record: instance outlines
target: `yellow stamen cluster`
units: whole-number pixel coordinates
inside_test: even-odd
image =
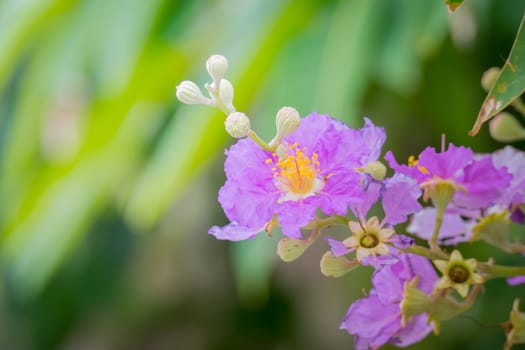
[[[429,174],[430,172],[425,167],[418,165],[419,163],[417,159],[412,155],[410,157],[409,155],[408,161],[407,163],[409,167],[417,167],[417,168],[421,173],[425,174]]]
[[[274,173],[274,177],[277,181],[278,187],[283,191],[299,195],[308,195],[317,187],[316,182],[319,172],[319,168],[320,164],[316,153],[312,154],[311,158],[305,154],[306,148],[299,148],[298,143],[292,144],[285,144],[286,149],[283,156],[281,156],[271,169]],[[273,164],[272,158],[265,160],[269,164]]]

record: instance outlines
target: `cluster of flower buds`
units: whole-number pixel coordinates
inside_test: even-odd
[[[353,129],[330,116],[314,113],[302,118],[294,108],[284,107],[277,112],[275,137],[267,144],[252,131],[247,117],[233,108],[233,87],[224,78],[228,62],[221,56],[213,55],[206,66],[214,82],[205,85],[211,97],[205,98],[193,82],[183,82],[177,89],[177,96],[183,102],[216,106],[228,115],[225,123],[228,133],[239,140],[228,150],[225,164],[226,182],[219,191],[218,199],[231,223],[222,227],[214,226],[208,232],[219,239],[235,241],[249,239],[264,231],[270,236],[277,226],[284,236],[278,243],[277,252],[284,262],[297,259],[322,235],[324,228],[336,225],[346,228],[347,236],[342,240],[324,236],[329,249],[321,258],[321,272],[327,276],[340,277],[361,266],[373,267],[372,281],[373,287],[368,296],[353,302],[340,327],[353,335],[357,349],[375,349],[387,343],[403,347],[418,342],[433,330],[438,335],[440,323],[457,317],[470,309],[485,282],[494,278],[509,278],[509,284],[525,283],[525,266],[496,265],[492,258],[483,262],[474,258],[463,258],[459,243],[481,240],[511,254],[525,254],[525,245],[508,237],[508,225],[525,223],[525,153],[510,147],[488,154],[476,154],[468,147],[442,144],[440,152],[429,146],[416,157],[409,157],[406,164],[399,164],[391,151],[383,156],[390,169],[381,158],[386,132],[366,117],[362,129]],[[501,324],[507,335],[506,348],[525,341],[524,314],[520,313],[516,302],[510,315],[510,320]],[[373,207],[380,207],[382,215],[369,215]],[[416,244],[414,238],[423,239],[427,244]],[[406,232],[399,225],[408,222]],[[445,246],[455,246],[450,253]]]

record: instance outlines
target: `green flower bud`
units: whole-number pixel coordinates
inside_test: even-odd
[[[331,277],[340,277],[351,271],[356,268],[360,263],[356,260],[350,260],[343,256],[336,257],[329,251],[322,256],[320,264],[321,270],[324,276]]]
[[[400,304],[402,315],[402,326],[405,327],[406,321],[411,319],[414,316],[426,312],[430,310],[432,301],[429,295],[428,295],[423,291],[417,288],[419,277],[420,276],[416,276],[412,281],[405,282],[403,294],[403,298]]]
[[[379,161],[375,161],[367,164],[364,168],[364,172],[369,174],[376,180],[381,181],[385,179],[387,170],[385,165]]]
[[[443,212],[455,194],[456,188],[453,184],[446,180],[441,180],[436,182],[434,186],[428,189],[430,198],[431,198],[432,202],[438,211]]]
[[[290,262],[295,260],[301,256],[312,244],[316,240],[303,240],[287,238],[284,238],[279,241],[277,253],[282,260],[286,262]]]
[[[501,70],[499,67],[491,67],[483,73],[481,80],[481,85],[483,89],[487,92],[489,92],[494,86],[500,74]]]
[[[489,130],[491,137],[497,141],[502,142],[513,142],[523,140],[525,139],[525,130],[518,121],[513,115],[507,112],[501,112],[491,119],[489,123]]]

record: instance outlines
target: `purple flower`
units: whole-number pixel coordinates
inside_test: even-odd
[[[470,228],[475,225],[476,221],[475,218],[479,217],[479,213],[470,213],[475,215],[474,217],[468,220],[463,219],[466,213],[459,210],[447,209],[443,216],[443,221],[438,234],[440,244],[447,245],[451,245],[468,241],[470,236]],[[437,210],[432,207],[426,207],[412,216],[410,223],[407,227],[406,231],[428,241],[431,237],[436,223]]]
[[[375,272],[372,278],[373,287],[368,296],[353,303],[350,307],[341,324],[340,328],[345,330],[354,335],[355,349],[362,350],[375,349],[387,343],[402,347],[410,345],[423,339],[432,330],[432,326],[427,323],[427,314],[416,315],[403,328],[402,323],[402,316],[400,304],[403,299],[404,284],[419,276],[418,289],[430,294],[438,280],[437,275],[429,261],[424,258],[410,254],[399,254],[397,262],[384,266]]]
[[[408,165],[399,165],[391,152],[386,153],[385,158],[393,169],[398,172],[415,178],[424,192],[424,198],[428,199],[438,183],[448,183],[455,189],[453,202],[456,206],[474,209],[487,207],[496,202],[504,188],[509,185],[512,177],[504,168],[497,169],[494,165],[491,158],[487,156],[476,160],[472,151],[464,146],[457,147],[450,143],[446,151],[438,153],[434,148],[428,147],[422,152],[417,161],[410,157]]]
[[[345,215],[349,206],[361,203],[363,194],[360,184],[361,175],[356,169],[362,167],[364,162],[371,157],[379,141],[373,143],[371,139],[364,140],[364,135],[379,133],[367,119],[364,130],[357,131],[328,116],[313,113],[302,120],[299,128],[283,140],[282,147],[274,154],[262,149],[250,139],[241,139],[226,152],[227,158],[225,164],[226,182],[219,192],[219,201],[231,223],[224,227],[213,226],[208,232],[220,239],[237,240],[251,238],[263,230],[270,221],[276,216],[284,234],[292,238],[301,238],[300,229],[314,219],[317,208],[327,215]]]
[[[513,176],[509,186],[503,189],[501,196],[498,201],[498,203],[503,205],[510,209],[511,214],[511,218],[514,222],[522,224],[525,223],[524,214],[519,205],[525,203],[525,153],[507,145],[506,147],[497,151],[492,154],[492,160],[497,169],[505,169]]]

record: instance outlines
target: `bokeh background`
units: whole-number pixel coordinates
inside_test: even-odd
[[[210,225],[227,223],[215,196],[225,178],[223,173],[224,149],[233,142],[223,130],[224,115],[206,107],[181,105],[175,98],[175,85],[188,78],[202,84],[208,80],[204,64],[208,55],[220,53],[229,57],[228,78],[236,87],[234,104],[252,118],[252,126],[266,139],[273,137],[275,112],[284,105],[295,106],[304,116],[313,111],[330,114],[358,128],[364,115],[387,129],[387,145],[401,160],[429,145],[439,147],[442,132],[451,141],[485,153],[502,146],[490,140],[486,126],[476,138],[467,137],[485,95],[479,84],[482,73],[491,66],[501,66],[509,52],[525,7],[524,0],[468,0],[451,16],[442,0],[111,0],[1,0],[0,9],[0,349],[276,349],[352,349],[352,337],[337,328],[348,306],[369,287],[370,269],[362,268],[338,280],[321,276],[318,261],[328,246],[321,240],[294,263],[281,263],[275,253],[280,234],[238,243],[219,241],[206,233]],[[505,337],[496,324],[507,319],[514,296],[525,296],[524,287],[507,288],[503,281],[491,281],[468,316],[443,324],[441,337],[431,335],[413,349],[500,349]],[[468,253],[483,258],[494,255],[500,262],[521,263],[483,245],[466,246]]]

